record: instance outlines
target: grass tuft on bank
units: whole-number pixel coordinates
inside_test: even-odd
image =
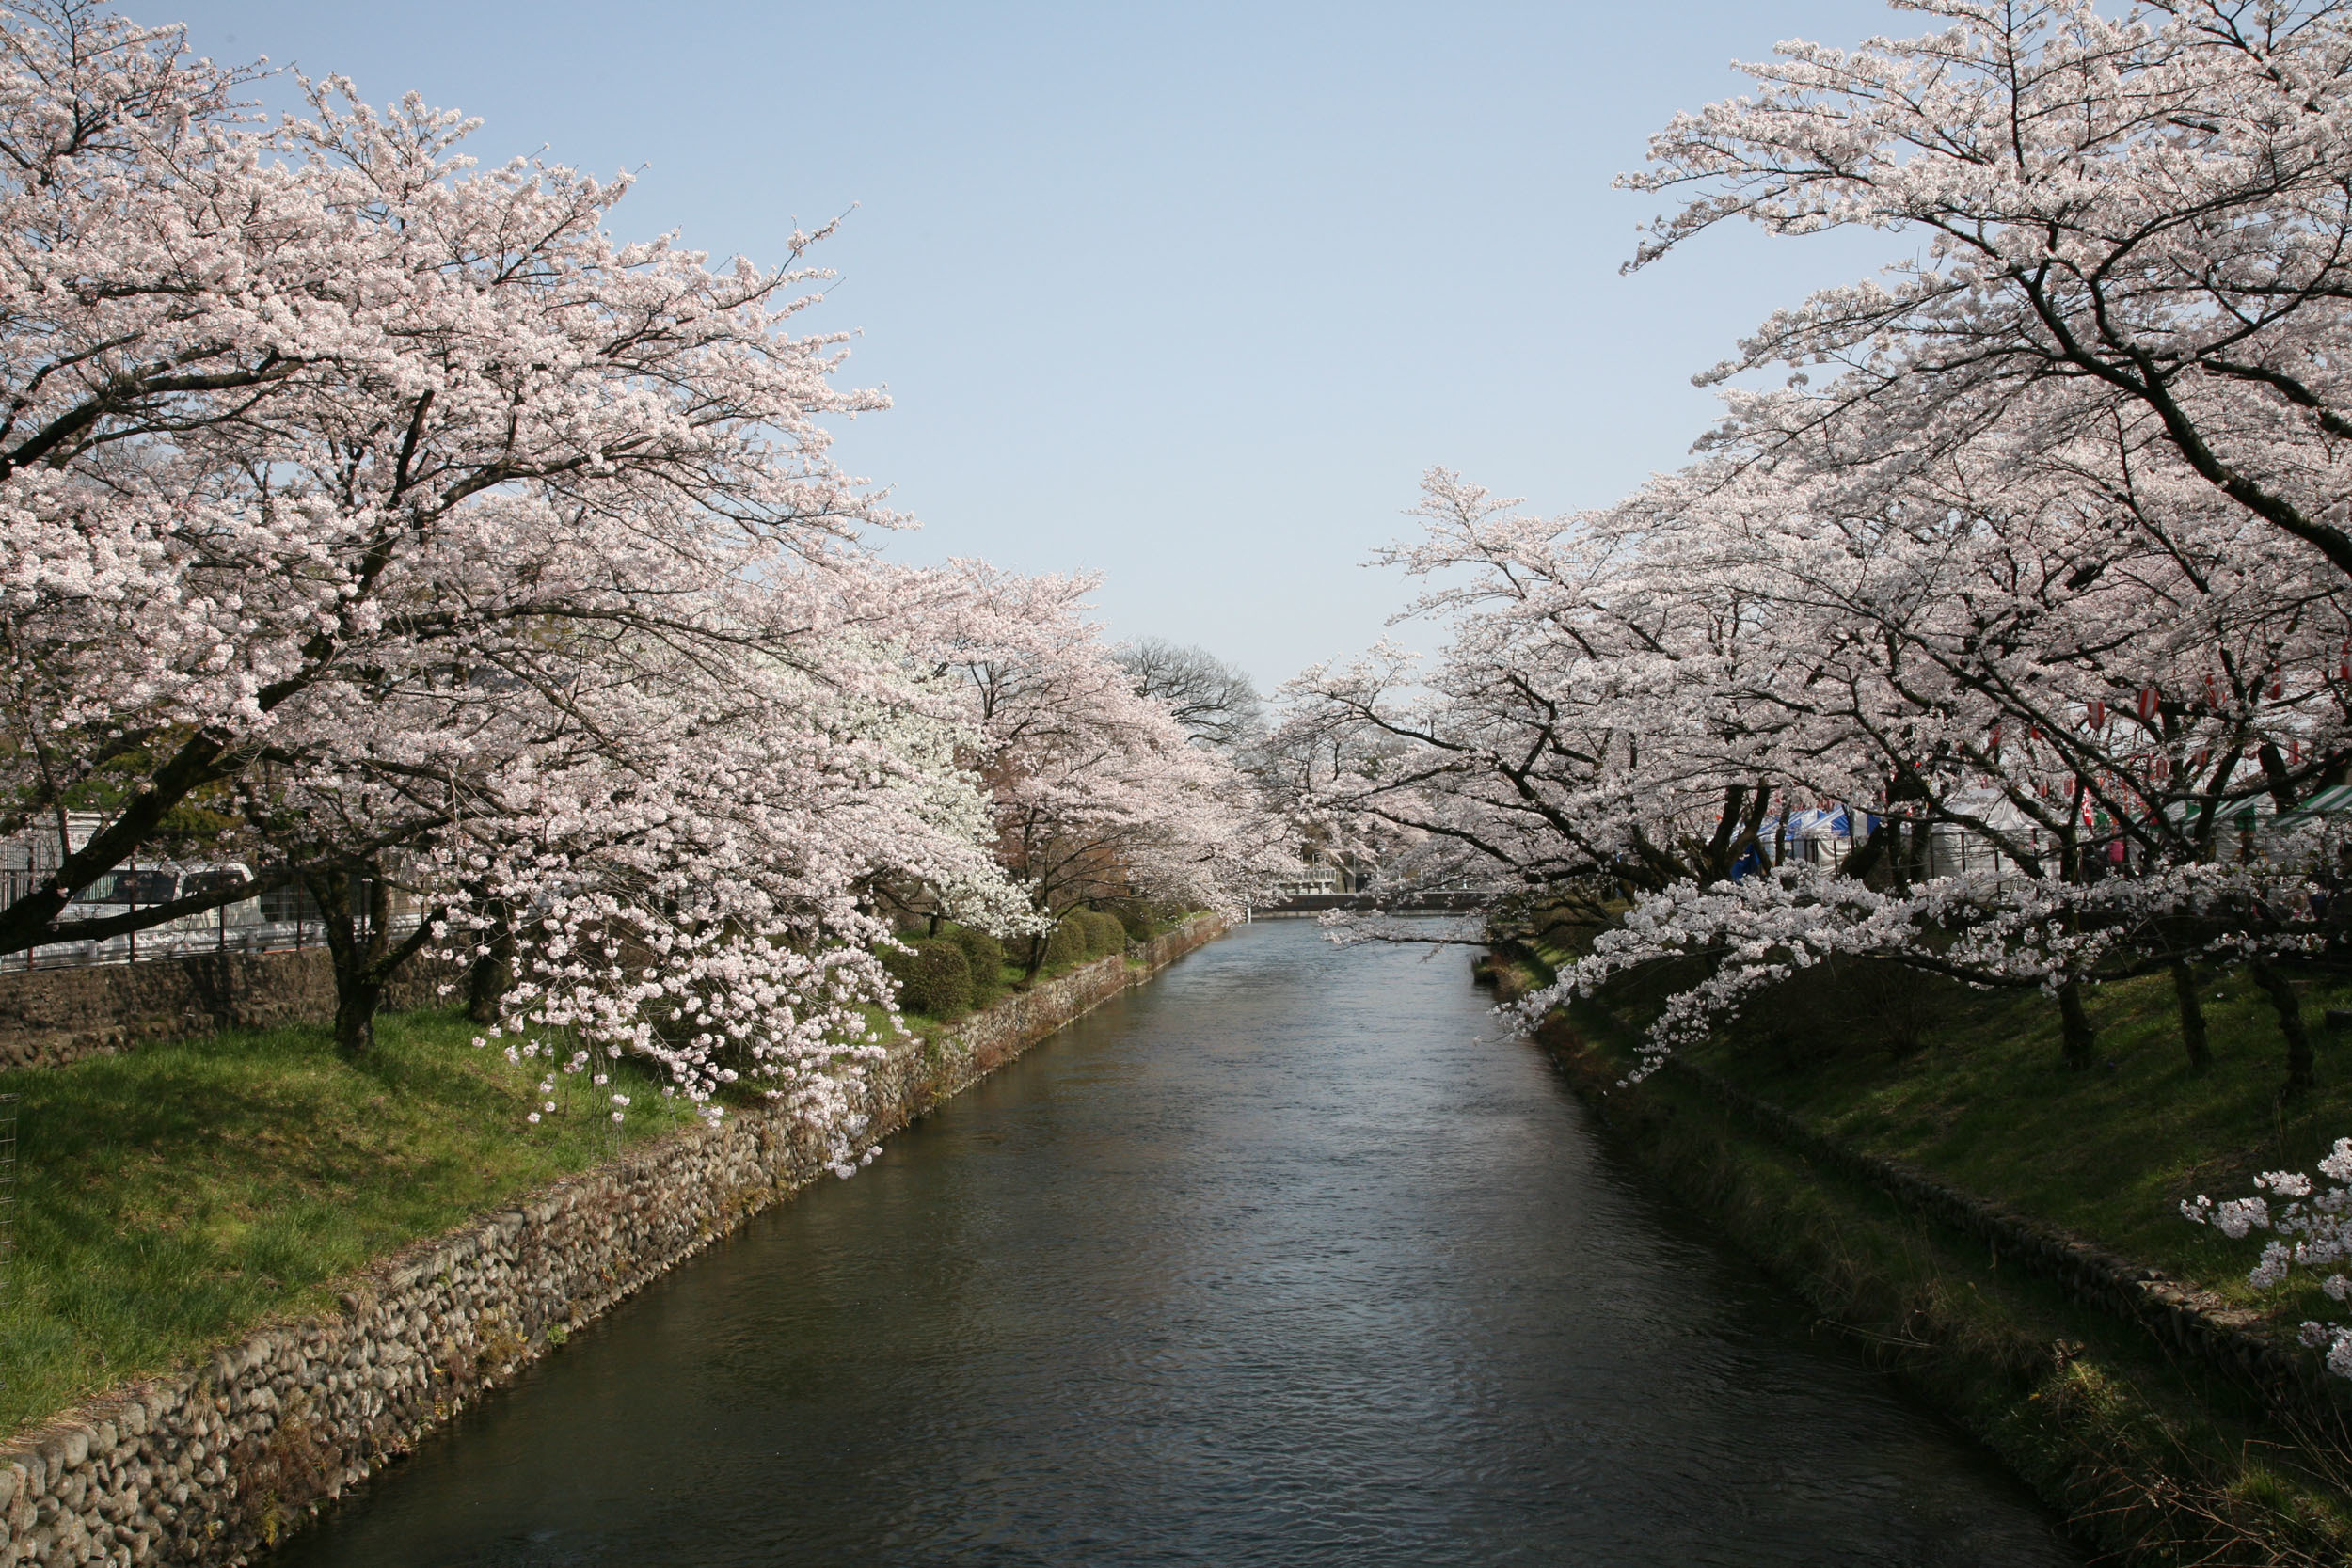
[[[632,1067],[613,1085],[635,1101],[624,1126],[610,1122],[606,1089],[557,1073],[559,1112],[535,1126],[525,1122],[545,1068],[472,1046],[478,1028],[452,1012],[384,1016],[373,1057],[357,1066],[339,1056],[323,1026],[230,1033],[54,1068],[0,1074],[0,1091],[20,1095],[15,1248],[0,1295],[0,1433],[12,1433],[125,1377],[154,1373],[271,1316],[328,1307],[331,1283],[373,1259],[690,1120],[690,1111]]]

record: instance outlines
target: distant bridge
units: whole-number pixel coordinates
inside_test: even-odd
[[[1337,911],[1369,913],[1468,913],[1485,910],[1497,895],[1497,890],[1470,888],[1401,890],[1387,895],[1374,892],[1297,894],[1250,909],[1253,917],[1304,916]]]

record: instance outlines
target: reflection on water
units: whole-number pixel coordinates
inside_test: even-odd
[[[1248,927],[1077,1025],[902,1136],[861,1177],[815,1188],[637,1298],[291,1544],[276,1562],[293,1564],[2058,1564],[2076,1561],[2034,1503],[1960,1436],[1899,1401],[1790,1304],[1627,1180],[1534,1048],[1506,1038],[1467,983],[1460,950],[1330,949],[1305,921]]]

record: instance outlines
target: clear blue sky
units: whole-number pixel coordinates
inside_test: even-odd
[[[773,261],[790,227],[857,209],[818,258],[843,276],[811,325],[859,331],[848,379],[888,388],[897,406],[842,431],[841,454],[924,523],[893,551],[915,560],[975,553],[1026,571],[1092,567],[1108,577],[1098,602],[1114,632],[1200,642],[1272,683],[1375,641],[1406,585],[1359,562],[1403,531],[1420,471],[1442,463],[1549,512],[1603,503],[1680,460],[1714,405],[1690,380],[1772,308],[1912,247],[1891,236],[1784,241],[1727,231],[1630,279],[1616,273],[1653,201],[1609,189],[1671,113],[1738,90],[1727,65],[1791,36],[1845,43],[1921,25],[1869,0],[1696,0],[1684,4],[615,4],[125,0],[137,21],[186,20],[199,51],[345,73],[377,103],[410,89],[484,119],[474,149],[485,161],[536,150],[599,173],[643,170],[619,221],[633,235],[676,229],[691,246]]]

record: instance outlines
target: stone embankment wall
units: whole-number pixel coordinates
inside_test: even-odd
[[[1832,1170],[1878,1189],[1909,1211],[1985,1243],[1997,1259],[2054,1282],[2077,1302],[2140,1325],[2165,1344],[2250,1385],[2274,1405],[2291,1411],[2335,1416],[2344,1407],[2345,1385],[2326,1373],[2318,1354],[2270,1337],[2262,1315],[2075,1237],[1936,1180],[1912,1166],[1866,1152],[1814,1128],[1802,1118],[1689,1062],[1669,1057],[1663,1069],[1743,1117],[1771,1139]]]
[[[262,1028],[330,1020],[335,1012],[335,991],[330,957],[324,948],[263,954],[225,952],[123,964],[0,972],[0,1069],[61,1065],[151,1040],[183,1038],[230,1028]],[[417,957],[404,966],[390,987],[385,1006],[397,1011],[441,1005],[440,985],[457,976],[456,967]]]
[[[2142,1327],[2169,1349],[2223,1372],[2285,1413],[2341,1420],[2348,1403],[2345,1382],[2328,1376],[2317,1354],[2277,1338],[2262,1315],[2056,1228],[1950,1186],[1910,1165],[1867,1152],[1685,1059],[1668,1056],[1659,1070],[1724,1106],[1770,1140],[1826,1169],[1882,1193],[1911,1212],[1984,1243],[1997,1261],[2051,1281],[2076,1302]],[[1614,1086],[1615,1069],[1597,1070],[1567,1020],[1554,1013],[1537,1036],[1568,1069],[1578,1092],[1603,1103]],[[1480,983],[1496,985],[1507,1002],[1522,990],[1508,957],[1473,969]]]
[[[0,1568],[20,1564],[240,1563],[565,1336],[824,1170],[822,1143],[777,1114],[748,1112],[679,1132],[379,1263],[349,1286],[336,1313],[263,1326],[195,1369],[123,1387],[0,1446]],[[1222,921],[1208,917],[1028,990],[927,1040],[903,1041],[869,1070],[867,1109],[878,1133],[896,1131],[1037,1041],[1224,931]]]

